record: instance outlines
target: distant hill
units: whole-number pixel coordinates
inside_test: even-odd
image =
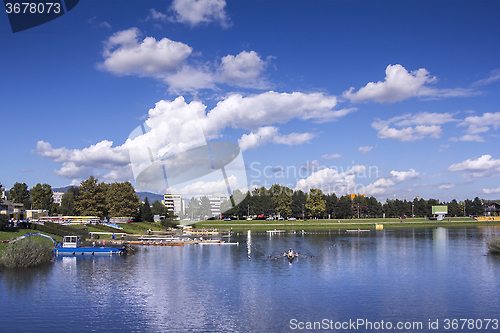
[[[56,188],[52,188],[52,192],[62,192],[66,193],[67,192],[69,188],[76,187],[78,186],[65,186],[67,187]]]
[[[163,195],[151,193],[149,192],[136,192],[138,196],[139,196],[141,201],[144,201],[146,197],[147,197],[150,204],[151,206],[157,199],[160,203],[163,199]]]
[[[163,195],[149,192],[136,192],[136,193],[140,198],[141,201],[144,201],[147,196],[150,204],[157,200],[161,202],[163,199]],[[62,192],[67,193],[68,189],[74,187],[78,187],[76,186],[67,186],[65,187],[57,188],[53,188],[52,191],[55,192]]]

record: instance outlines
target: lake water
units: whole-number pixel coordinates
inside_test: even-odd
[[[4,269],[0,271],[0,332],[252,332],[333,331],[386,332],[388,327],[401,332],[443,332],[447,331],[500,332],[500,257],[487,255],[486,238],[500,231],[493,228],[461,229],[439,229],[390,230],[351,234],[335,231],[319,234],[296,234],[274,235],[244,233],[231,238],[240,245],[211,246],[189,245],[182,247],[138,247],[134,255],[107,257],[59,257],[51,265],[30,269]],[[305,255],[292,263],[275,257],[291,248]]]

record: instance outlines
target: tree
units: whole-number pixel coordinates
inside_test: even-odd
[[[275,184],[270,188],[269,192],[272,197],[271,200],[273,204],[274,208],[274,212],[281,217],[286,218],[292,215],[291,205],[292,201],[292,197],[293,191],[288,187]]]
[[[51,210],[53,202],[52,190],[50,185],[46,184],[42,184],[38,183],[37,185],[30,190],[31,199],[32,201],[32,205],[33,209]]]
[[[141,215],[141,221],[146,222],[153,222],[154,217],[153,216],[149,202],[148,198],[146,196],[144,203],[141,207],[140,211]]]
[[[107,215],[106,198],[106,194],[109,186],[107,184],[103,183],[98,184],[98,180],[92,176],[88,177],[90,178],[81,182],[79,189],[79,193],[75,204],[75,208],[77,215],[86,216],[92,216],[103,217]]]
[[[475,197],[472,203],[472,210],[470,214],[473,215],[483,215],[484,213],[484,208],[482,200],[478,197]]]
[[[338,199],[335,193],[330,193],[332,194],[325,195],[326,203],[326,207],[325,214],[327,214],[331,217],[330,218],[335,217],[335,212],[337,208],[338,204]]]
[[[76,199],[78,196],[79,192],[79,188],[73,187],[72,187],[68,189],[68,191],[62,196],[61,201],[61,206],[59,207],[59,211],[62,215],[71,216],[72,216],[76,215],[75,207],[75,203]]]
[[[9,222],[9,216],[5,214],[0,214],[0,230],[4,230],[5,229]]]
[[[323,194],[322,190],[318,189],[311,189],[307,198],[306,204],[305,206],[310,212],[313,217],[321,217],[324,213],[326,209],[326,201]]]
[[[165,216],[166,218],[169,216],[167,207],[165,206],[157,200],[155,200],[152,205],[151,210],[153,215]]]
[[[307,195],[302,190],[298,190],[293,193],[292,198],[291,206],[292,214],[295,218],[305,218],[306,213],[305,210],[305,205],[307,201]]]
[[[113,217],[134,217],[137,215],[138,209],[141,205],[140,200],[133,187],[130,182],[119,183],[116,182],[111,184],[106,192],[106,196],[107,208],[108,216]]]
[[[473,201],[469,199],[466,199],[463,203],[463,212],[464,216],[474,215],[473,214]]]
[[[459,204],[456,199],[454,199],[447,205],[448,207],[448,215],[451,216],[458,216],[462,215],[461,212],[461,208]]]
[[[199,215],[201,219],[204,219],[212,216],[210,208],[210,199],[206,196],[204,196],[200,198],[199,203]]]
[[[186,211],[186,215],[190,218],[193,219],[198,216],[200,204],[198,199],[194,197],[192,197],[190,201],[188,203]]]
[[[346,195],[344,195],[338,199],[338,208],[335,217],[338,218],[344,219],[352,217],[351,206],[352,206],[352,202],[350,196]]]
[[[21,203],[24,205],[24,209],[31,209],[31,205],[30,192],[29,192],[27,184],[23,183],[22,184],[17,182],[13,185],[13,186],[9,191],[8,196],[8,200],[14,203]]]

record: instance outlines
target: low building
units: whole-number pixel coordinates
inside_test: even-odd
[[[21,220],[25,218],[25,216],[24,205],[20,203],[13,203],[7,200],[4,200],[0,205],[0,214],[8,215],[10,219]]]
[[[35,210],[26,210],[26,212],[25,217],[31,220],[37,220],[42,217],[48,217],[49,215],[49,210],[37,209]]]
[[[500,204],[499,204],[495,202],[485,202],[484,205],[484,209],[485,213],[490,213],[491,216],[491,213],[497,213],[497,215],[500,211]]]

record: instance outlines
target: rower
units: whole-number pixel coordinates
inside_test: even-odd
[[[293,257],[294,255],[292,248],[290,248],[288,254],[289,257]]]

